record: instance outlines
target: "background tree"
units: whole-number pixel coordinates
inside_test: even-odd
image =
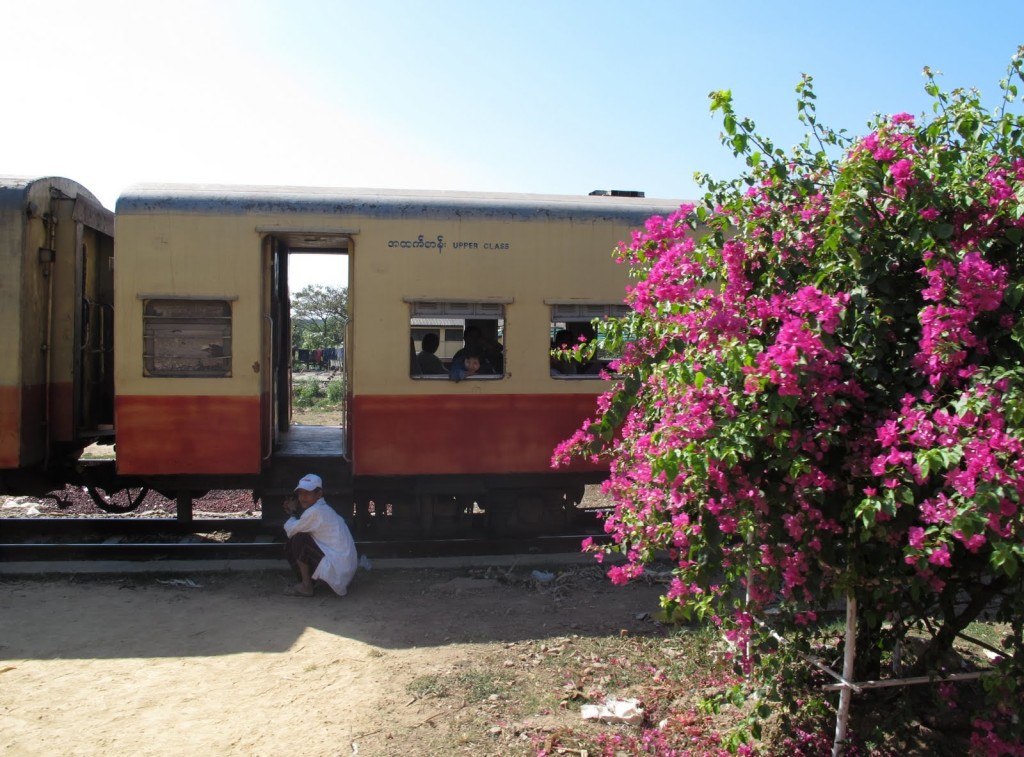
[[[343,287],[308,285],[292,296],[292,343],[295,348],[316,349],[342,346],[348,317],[348,289]]]
[[[609,457],[614,510],[605,522],[613,544],[599,552],[625,557],[607,571],[615,583],[637,578],[656,555],[668,553],[674,562],[674,579],[663,601],[668,611],[718,621],[766,696],[781,698],[796,712],[808,668],[790,664],[792,650],[836,660],[841,640],[820,630],[818,612],[851,596],[859,607],[858,678],[879,676],[883,653],[906,649],[914,633],[926,639],[919,651],[904,655],[902,673],[942,674],[956,635],[987,610],[1008,624],[995,675],[986,679],[990,710],[975,721],[974,747],[981,752],[1024,754],[1024,391],[1024,118],[1011,112],[1021,77],[1020,51],[1002,84],[1002,100],[995,114],[984,108],[976,91],[942,92],[926,69],[934,115],[920,120],[904,113],[876,119],[866,137],[853,139],[817,124],[810,78],[798,85],[798,112],[811,134],[787,155],[735,114],[729,92],[713,93],[712,108],[723,116],[723,143],[746,162],[747,173],[730,183],[703,178],[705,197],[668,218],[653,217],[619,252],[638,280],[627,295],[632,313],[611,327],[608,347],[622,349],[621,380],[598,402],[601,413],[556,451],[556,463],[571,454]],[[763,624],[765,618],[794,643],[782,650]]]

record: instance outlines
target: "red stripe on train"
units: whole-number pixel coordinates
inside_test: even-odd
[[[261,404],[259,396],[119,396],[116,401],[117,455],[118,471],[123,474],[152,475],[197,474],[258,474],[261,466]]]
[[[0,468],[16,468],[20,466],[21,424],[21,401],[22,395],[21,388],[17,386],[0,386]]]
[[[354,471],[356,475],[390,475],[538,473],[551,471],[550,460],[554,447],[572,434],[595,409],[595,395],[418,395],[370,396],[361,395],[353,398],[350,414],[352,421]],[[567,471],[598,470],[598,466],[576,461]]]

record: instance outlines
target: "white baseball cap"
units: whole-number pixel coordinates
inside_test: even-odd
[[[314,474],[308,474],[299,480],[295,490],[315,491],[314,490],[322,488],[322,481],[320,477]]]

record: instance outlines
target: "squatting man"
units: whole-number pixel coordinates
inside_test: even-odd
[[[284,524],[287,540],[285,550],[288,561],[299,575],[300,581],[285,592],[292,596],[313,597],[317,581],[325,583],[339,596],[344,596],[358,568],[358,559],[353,538],[344,520],[324,499],[321,477],[309,473],[299,481],[294,491],[294,496],[285,500],[284,507],[290,517]]]

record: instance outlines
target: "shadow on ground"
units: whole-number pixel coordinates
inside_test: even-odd
[[[282,592],[292,579],[285,570],[260,573],[169,576],[3,579],[0,583],[0,659],[82,659],[179,657],[289,651],[308,628],[390,650],[472,643],[541,639],[571,633],[583,636],[649,630],[662,586],[643,584],[615,588],[594,567],[565,570],[547,584],[533,580],[531,570],[404,570],[361,572],[346,598],[337,597],[322,587],[313,599],[286,597]]]

